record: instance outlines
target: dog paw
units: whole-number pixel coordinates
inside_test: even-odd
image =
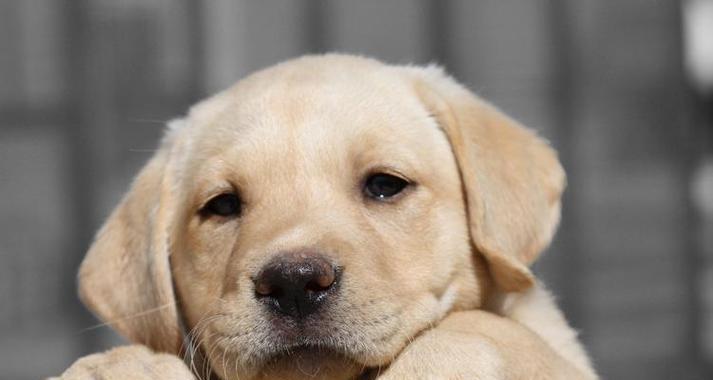
[[[93,354],[79,359],[60,376],[47,380],[117,380],[122,379],[145,380],[169,379],[176,380],[194,380],[194,376],[180,358],[173,355],[162,353],[156,353],[144,346],[138,345],[117,347],[104,353]]]

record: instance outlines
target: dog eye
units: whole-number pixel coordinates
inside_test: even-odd
[[[394,196],[401,192],[409,183],[403,179],[392,175],[381,173],[380,173],[369,176],[365,183],[364,192],[368,197],[379,200],[383,200]]]
[[[216,196],[206,203],[201,210],[201,213],[209,216],[211,215],[215,215],[224,217],[235,216],[239,215],[241,211],[241,201],[237,194],[231,193],[225,193]]]

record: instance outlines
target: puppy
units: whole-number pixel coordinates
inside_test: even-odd
[[[134,372],[136,378],[165,378],[155,351],[183,356],[196,377],[228,379],[314,378],[321,379],[590,379],[597,378],[583,349],[552,299],[528,268],[553,237],[558,221],[565,176],[554,151],[540,138],[474,95],[436,67],[389,66],[371,59],[344,55],[304,56],[253,74],[232,87],[194,106],[185,119],[171,121],[163,142],[97,236],[79,271],[80,296],[92,311],[136,345],[78,361],[62,378],[69,379]],[[184,363],[176,359],[169,365],[183,367]]]

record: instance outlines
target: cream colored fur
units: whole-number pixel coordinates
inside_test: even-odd
[[[167,365],[184,377],[184,363],[147,350],[189,357],[188,365],[198,377],[204,365],[222,379],[490,379],[596,379],[585,352],[548,292],[538,283],[528,267],[548,245],[557,227],[565,176],[554,151],[540,137],[479,98],[435,67],[390,66],[372,59],[343,55],[322,55],[295,59],[253,74],[232,87],[194,106],[185,118],[173,121],[157,153],[139,174],[128,193],[99,232],[79,271],[80,296],[92,311],[136,345],[79,360],[61,379],[165,378]],[[319,319],[288,343],[256,298],[252,278],[279,252],[302,249],[325,253],[344,270],[338,295],[319,315]],[[402,176],[412,184],[386,203],[364,198],[364,178],[379,172]],[[200,209],[214,196],[234,192],[244,201],[240,216],[233,217],[206,216]]]

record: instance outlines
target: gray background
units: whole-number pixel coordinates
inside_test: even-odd
[[[99,326],[77,301],[73,277],[93,234],[159,140],[165,120],[184,113],[189,105],[256,69],[308,52],[337,51],[367,54],[395,63],[439,62],[471,88],[554,142],[569,174],[562,227],[554,244],[536,266],[537,273],[553,288],[572,323],[582,331],[582,337],[604,379],[713,379],[713,147],[710,94],[692,86],[684,69],[682,2],[661,0],[495,0],[489,1],[387,0],[280,1],[98,0],[1,0],[0,15],[0,379],[35,379],[59,372],[79,356],[120,342],[108,329]]]

